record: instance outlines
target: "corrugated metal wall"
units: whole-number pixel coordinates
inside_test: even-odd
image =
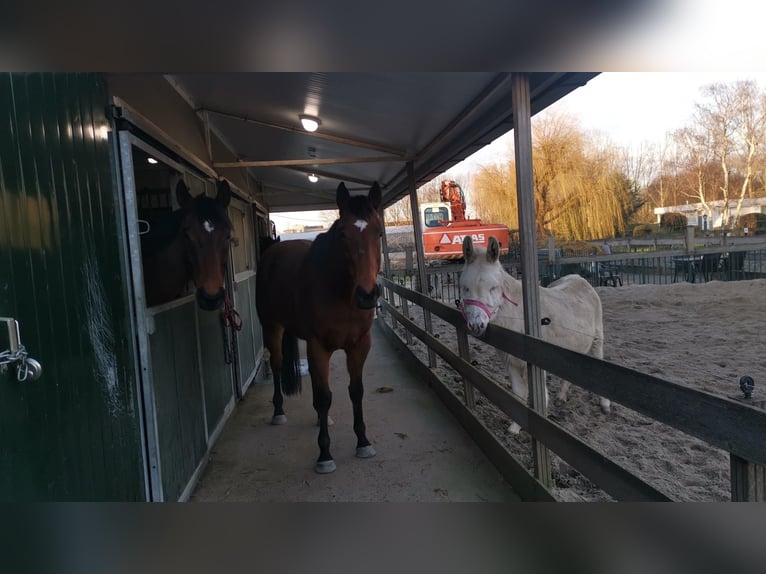
[[[30,354],[43,364],[44,374],[37,382],[18,383],[12,371],[0,376],[0,498],[13,500],[140,500],[146,497],[131,330],[119,226],[120,212],[117,201],[106,111],[109,101],[101,76],[88,74],[1,74],[0,79],[0,316],[11,316],[20,320],[22,340]]]
[[[200,359],[197,344],[197,329],[195,313],[196,301],[191,300],[185,304],[155,315],[155,331],[150,337],[152,365],[152,378],[158,427],[159,447],[161,461],[163,494],[166,501],[178,500],[197,466],[207,452],[207,440],[201,379]]]

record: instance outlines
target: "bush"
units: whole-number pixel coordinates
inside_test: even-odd
[[[662,214],[660,220],[660,227],[666,230],[676,232],[685,230],[687,226],[687,217],[681,213],[675,212]]]
[[[656,234],[659,228],[658,224],[639,224],[634,227],[632,232],[633,237],[648,237],[652,236]]]
[[[556,247],[561,250],[563,256],[566,257],[580,256],[597,255],[604,255],[606,253],[601,245],[595,245],[587,241],[573,240],[556,242]]]
[[[748,233],[751,235],[762,235],[766,234],[766,214],[756,213],[751,213],[740,216],[735,226],[738,229],[748,228]]]

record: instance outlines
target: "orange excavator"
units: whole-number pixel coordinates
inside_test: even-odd
[[[466,214],[466,205],[464,193],[459,184],[451,180],[443,180],[440,189],[440,202],[421,204],[421,218],[425,257],[427,261],[442,260],[457,260],[462,258],[462,243],[466,235],[471,236],[475,245],[486,247],[490,237],[495,237],[500,245],[501,254],[507,254],[509,249],[509,228],[502,224],[482,224],[481,219],[467,219]]]

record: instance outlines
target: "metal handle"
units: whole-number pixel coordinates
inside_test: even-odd
[[[29,357],[24,346],[21,341],[18,321],[12,318],[0,317],[0,333],[7,332],[8,343],[9,349],[0,351],[0,373],[5,372],[10,364],[15,365],[17,378],[20,382],[39,379],[42,373],[42,366],[39,361]]]

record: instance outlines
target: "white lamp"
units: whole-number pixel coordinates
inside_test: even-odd
[[[318,182],[319,178],[318,176],[312,173],[308,175],[308,179],[311,183],[315,183]]]
[[[299,117],[303,127],[306,131],[311,132],[316,131],[321,124],[321,120],[317,117],[305,114],[301,114]]]

